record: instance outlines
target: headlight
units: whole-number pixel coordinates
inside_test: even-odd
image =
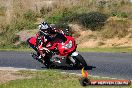
[[[68,41],[70,42],[63,47],[66,49],[68,49],[72,47],[72,41]]]

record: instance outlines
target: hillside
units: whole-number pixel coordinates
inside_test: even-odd
[[[56,24],[59,28],[65,28],[70,27],[70,31],[73,33],[72,36],[75,37],[79,47],[84,47],[82,48],[88,47],[92,48],[97,47],[132,47],[132,14],[132,3],[127,0],[62,0],[31,0],[0,0],[0,47],[15,47],[15,48],[23,46],[25,47],[26,43],[24,41],[29,37],[35,34],[37,30],[37,24],[44,20],[44,18],[47,22]]]

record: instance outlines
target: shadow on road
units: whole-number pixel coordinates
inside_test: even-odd
[[[60,66],[56,67],[48,68],[50,69],[55,69],[68,70],[81,70],[83,68],[78,68],[65,66]],[[95,66],[88,66],[83,69],[87,70],[92,70],[96,68]],[[47,67],[43,67],[41,68],[45,68]]]

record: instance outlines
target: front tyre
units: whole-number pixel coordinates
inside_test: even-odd
[[[87,63],[86,62],[82,56],[83,55],[78,54],[78,55],[73,57],[73,58],[75,61],[75,62],[74,66],[78,68],[80,68],[87,67]]]

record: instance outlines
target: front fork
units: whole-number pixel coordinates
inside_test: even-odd
[[[78,52],[73,52],[68,58],[70,59],[73,64],[77,64],[76,63],[75,59],[72,58],[75,57],[78,55]]]

